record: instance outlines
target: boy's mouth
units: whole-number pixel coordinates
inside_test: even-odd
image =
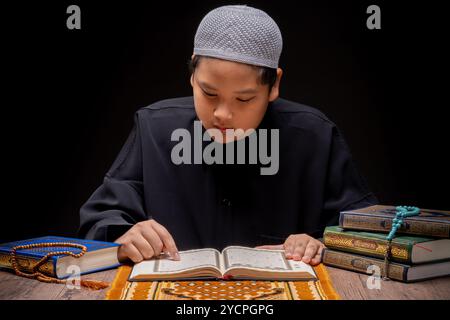
[[[227,128],[228,129],[232,129],[231,130],[234,128],[226,127],[214,126],[215,129],[219,129],[222,133],[226,133]]]

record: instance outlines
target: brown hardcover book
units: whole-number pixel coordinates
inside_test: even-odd
[[[376,275],[376,270],[380,271],[377,275],[381,276],[385,274],[385,263],[383,259],[379,259],[346,252],[337,251],[328,249],[323,249],[322,261],[325,265],[335,267],[366,274]],[[414,266],[396,263],[389,263],[388,272],[388,277],[391,279],[406,282],[412,282],[439,277],[450,275],[450,260],[424,264]]]
[[[392,222],[396,212],[395,206],[376,205],[368,207],[354,210],[344,211],[340,213],[340,217],[339,226],[345,229],[379,232],[387,233],[391,230]],[[409,234],[433,237],[446,238],[450,238],[450,211],[426,209],[420,209],[421,211],[419,216],[404,218],[404,224],[398,229],[397,233],[402,234]]]

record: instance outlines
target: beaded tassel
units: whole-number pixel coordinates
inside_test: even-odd
[[[383,280],[389,280],[388,273],[392,245],[392,241],[397,231],[402,225],[404,223],[403,219],[412,216],[416,216],[420,214],[420,209],[416,207],[410,206],[396,206],[396,213],[395,217],[392,222],[391,230],[386,238],[388,242],[387,243],[386,251],[384,259],[384,263],[385,263]]]

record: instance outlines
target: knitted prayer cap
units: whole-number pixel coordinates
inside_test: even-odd
[[[241,5],[232,5],[219,7],[209,12],[202,20],[196,32],[194,43],[194,54],[197,55],[213,57],[247,64],[272,68],[277,68],[282,49],[282,38],[280,30],[275,21],[267,14],[263,11],[249,6]]]

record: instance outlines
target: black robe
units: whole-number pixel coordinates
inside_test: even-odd
[[[274,175],[260,175],[261,163],[244,165],[216,164],[174,164],[171,159],[171,151],[178,141],[171,141],[171,133],[178,128],[187,128],[193,137],[194,120],[197,120],[192,97],[185,97],[157,102],[136,112],[134,128],[101,185],[81,208],[79,236],[91,239],[113,241],[124,233],[135,223],[152,218],[167,228],[172,235],[179,250],[208,247],[221,249],[228,245],[240,245],[251,246],[282,243],[291,234],[306,233],[314,237],[321,237],[325,226],[336,224],[341,210],[363,207],[377,203],[377,199],[370,191],[354,164],[348,147],[336,126],[316,109],[280,98],[270,104],[259,128],[279,128],[279,171]]]

